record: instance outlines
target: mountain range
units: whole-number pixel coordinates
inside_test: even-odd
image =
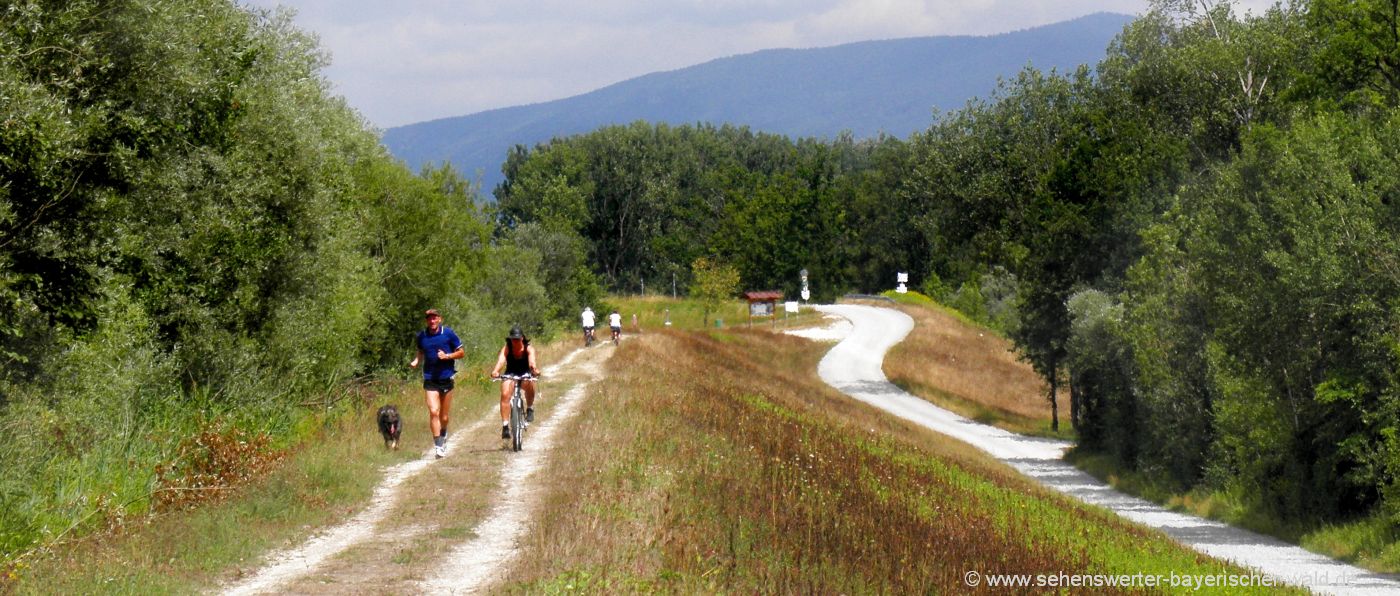
[[[684,68],[641,76],[568,98],[410,124],[385,130],[381,140],[391,153],[415,169],[426,163],[449,162],[490,191],[502,178],[500,166],[510,148],[640,120],[673,124],[728,123],[788,136],[829,138],[848,130],[858,139],[884,133],[902,138],[931,126],[935,111],[955,111],[971,99],[991,95],[999,79],[1011,77],[1027,66],[1064,72],[1101,61],[1110,42],[1134,17],[1119,14],[1098,13],[1059,23],[990,36],[937,36],[861,42],[811,49],[772,49],[723,58]]]

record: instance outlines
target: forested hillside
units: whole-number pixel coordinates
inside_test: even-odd
[[[568,291],[544,277],[564,249],[497,233],[493,217],[475,203],[476,191],[449,168],[414,174],[386,153],[363,120],[330,93],[319,71],[326,59],[285,15],[251,14],[228,0],[18,1],[0,8],[0,430],[0,562],[29,547],[226,490],[259,470],[257,465],[316,430],[306,417],[369,376],[407,363],[424,308],[437,306],[473,352],[494,345],[512,322],[540,331],[558,313],[594,296],[560,292],[597,289],[586,273],[575,273]]]
[[[1029,64],[1044,70],[1068,71],[1103,59],[1105,47],[1131,18],[1125,15],[1100,13],[1050,25],[989,36],[943,36],[867,41],[823,48],[767,50],[723,58],[672,71],[647,74],[574,97],[401,126],[384,131],[384,144],[413,168],[423,163],[451,163],[470,177],[481,173],[488,190],[501,181],[501,164],[509,148],[638,120],[682,126],[702,122],[734,124],[773,134],[833,138],[845,130],[862,139],[884,134],[903,137],[926,127],[934,111],[955,109],[969,99],[991,92],[999,78],[1011,76]]]
[[[702,256],[738,267],[745,288],[797,290],[799,269],[809,269],[817,298],[889,288],[897,271],[910,271],[915,286],[1006,332],[1052,387],[1070,384],[1080,445],[1180,488],[1206,487],[1283,519],[1340,520],[1370,513],[1400,525],[1400,235],[1400,76],[1400,49],[1391,33],[1400,28],[1392,2],[1319,0],[1285,5],[1257,16],[1236,15],[1228,3],[1161,2],[1122,32],[1097,68],[1057,74],[1028,69],[988,97],[942,117],[908,139],[797,141],[734,127],[632,124],[515,150],[496,193],[507,222],[536,227],[555,242],[585,245],[589,264],[614,290],[687,284],[687,264]]]

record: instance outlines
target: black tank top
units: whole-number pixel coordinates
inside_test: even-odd
[[[505,372],[509,374],[518,375],[526,374],[530,372],[529,361],[529,349],[530,341],[527,339],[523,341],[523,348],[519,357],[513,355],[508,339],[505,346],[506,364]]]

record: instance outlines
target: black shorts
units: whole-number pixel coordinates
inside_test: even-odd
[[[423,384],[423,388],[428,391],[437,391],[441,393],[447,393],[453,390],[454,386],[454,382],[452,378],[444,379],[424,379]]]

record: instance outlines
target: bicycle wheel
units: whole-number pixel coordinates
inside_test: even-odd
[[[512,450],[517,452],[522,449],[524,428],[524,414],[519,405],[519,395],[512,399],[510,417]]]

